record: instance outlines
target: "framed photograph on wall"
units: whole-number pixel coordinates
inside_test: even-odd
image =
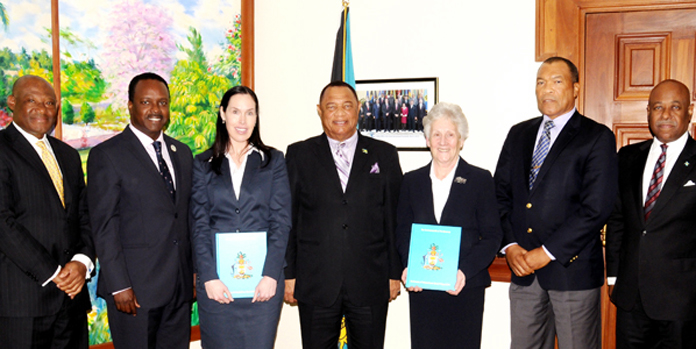
[[[356,90],[360,104],[358,127],[362,135],[385,141],[397,147],[399,151],[427,151],[423,130],[422,119],[438,101],[438,77],[430,78],[393,79],[373,80],[356,80]]]

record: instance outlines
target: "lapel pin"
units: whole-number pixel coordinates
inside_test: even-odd
[[[687,161],[683,164],[688,167],[690,165],[689,161]]]
[[[364,148],[363,147],[362,151],[364,154],[368,154],[368,150]]]
[[[177,150],[176,146],[173,144],[171,145],[170,146],[170,150],[171,148],[172,152],[176,152]]]
[[[454,182],[460,184],[464,184],[468,181],[467,180],[466,178],[463,178],[459,176],[455,178]]]

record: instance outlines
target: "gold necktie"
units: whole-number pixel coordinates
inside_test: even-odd
[[[65,207],[64,198],[64,191],[62,175],[56,161],[42,140],[35,144],[41,149],[41,157],[44,164],[51,178],[53,183],[56,190],[59,195],[63,207]]]

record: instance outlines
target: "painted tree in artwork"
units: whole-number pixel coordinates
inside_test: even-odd
[[[187,58],[177,62],[172,72],[170,85],[172,98],[171,107],[171,119],[167,134],[187,144],[195,154],[206,150],[212,142],[215,134],[215,125],[219,100],[223,93],[228,89],[233,86],[233,82],[225,76],[216,74],[212,72],[205,57],[201,35],[195,28],[189,28],[188,47],[179,44],[179,50],[186,54]]]
[[[132,77],[143,72],[155,72],[167,80],[173,67],[176,50],[176,46],[172,32],[172,19],[164,8],[151,4],[146,4],[139,0],[122,1],[114,5],[108,18],[110,19],[107,41],[103,45],[104,49],[103,56],[104,62],[103,71],[105,76],[111,83],[109,91],[113,102],[120,108],[126,108],[128,84]]]
[[[237,14],[234,21],[226,31],[226,42],[221,44],[223,49],[223,53],[209,70],[210,71],[227,77],[234,82],[233,85],[238,85],[241,81],[241,42],[242,38],[241,25],[241,16]]]

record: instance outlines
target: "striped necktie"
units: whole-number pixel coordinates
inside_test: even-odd
[[[344,153],[344,149],[346,144],[343,142],[338,145],[334,159],[337,170],[342,188],[344,193],[346,188],[349,176],[350,167],[350,163],[347,157]]]
[[[50,176],[54,186],[58,194],[62,204],[65,208],[64,193],[64,187],[62,175],[59,167],[55,159],[48,149],[43,141],[38,141],[36,144],[41,151],[41,157],[44,164]]]
[[[544,126],[544,130],[539,140],[536,148],[533,155],[529,177],[529,189],[532,189],[535,181],[540,169],[547,155],[550,148],[550,130],[555,126],[554,121],[550,120],[545,122]]]
[[[662,185],[666,156],[666,151],[668,146],[665,144],[661,144],[662,151],[655,165],[652,177],[649,186],[644,207],[644,215],[646,222],[649,217],[657,199],[659,197],[661,190],[661,183]]]

